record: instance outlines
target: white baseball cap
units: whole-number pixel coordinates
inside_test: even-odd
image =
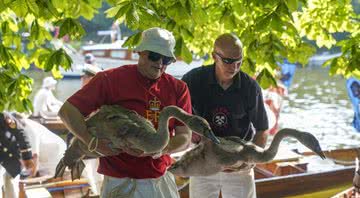
[[[57,81],[52,77],[47,77],[43,79],[42,87],[45,88],[51,87],[56,85],[57,83]]]
[[[139,46],[138,46],[133,50],[138,52],[147,50],[150,51],[158,53],[162,55],[176,59],[175,55],[174,54],[175,43],[175,39],[172,33],[165,29],[154,27],[143,31],[142,36],[142,40]]]
[[[95,76],[98,72],[102,71],[102,69],[94,65],[88,64],[84,64],[84,66],[83,70],[82,70],[84,74],[88,74],[92,76]]]

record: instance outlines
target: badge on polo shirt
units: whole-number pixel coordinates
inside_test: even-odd
[[[222,107],[218,107],[214,109],[212,115],[213,115],[212,120],[213,124],[217,127],[222,127],[220,128],[227,127],[228,127],[229,114],[230,114],[229,110],[226,108]]]

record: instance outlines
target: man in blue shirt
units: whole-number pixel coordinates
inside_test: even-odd
[[[355,129],[359,132],[360,132],[360,81],[354,78],[349,78],[346,83],[346,85],[348,92],[349,97],[351,100],[353,106],[354,112],[354,118],[352,123]]]

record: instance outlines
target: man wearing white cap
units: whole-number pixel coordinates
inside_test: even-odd
[[[40,117],[50,119],[58,118],[57,115],[58,112],[63,103],[63,102],[59,101],[53,94],[52,92],[55,88],[57,81],[52,77],[47,77],[43,79],[43,81],[42,88],[36,93],[33,104],[34,108],[33,116],[36,117]]]
[[[104,104],[116,104],[135,111],[157,126],[159,113],[164,106],[175,105],[190,113],[191,105],[189,92],[185,83],[165,73],[166,67],[175,61],[174,49],[175,45],[175,39],[171,32],[160,28],[149,28],[142,33],[142,40],[140,44],[135,50],[139,55],[138,65],[126,65],[113,69],[100,72],[85,86],[68,99],[60,109],[59,115],[69,130],[88,146],[92,137],[86,127],[84,118]],[[136,198],[140,197],[153,198],[168,198],[179,197],[174,177],[171,173],[167,172],[167,167],[171,165],[170,153],[177,152],[186,148],[191,138],[191,131],[181,123],[171,119],[169,123],[171,138],[167,147],[163,150],[165,154],[158,158],[154,159],[150,156],[144,156],[141,151],[127,149],[117,154],[108,147],[108,141],[99,138],[99,144],[96,151],[104,155],[100,160],[98,172],[104,175],[101,197],[123,197]]]
[[[90,64],[84,64],[83,73],[81,77],[81,86],[85,86],[98,72],[102,71],[102,69],[94,65]]]

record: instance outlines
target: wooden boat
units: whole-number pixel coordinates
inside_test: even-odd
[[[96,65],[104,69],[104,70],[114,68],[119,66],[133,64],[137,64],[139,56],[131,50],[122,47],[125,41],[126,40],[118,40],[113,43],[103,43],[87,45],[82,46],[80,51],[77,51],[67,44],[60,41],[61,40],[57,40],[52,42],[52,43],[56,49],[63,48],[68,54],[72,58],[73,62],[71,69],[65,71],[62,67],[60,71],[64,78],[71,79],[69,78],[79,79],[83,73],[82,71],[84,67],[84,55],[88,53],[93,54],[96,58]],[[194,68],[203,65],[203,60],[194,56],[192,63],[188,64],[180,59],[167,68],[166,72],[172,75],[177,78],[181,78],[184,74]]]
[[[293,152],[286,152],[279,155],[270,163],[262,164],[258,164],[255,169],[256,186],[257,196],[259,198],[298,197],[317,197],[321,198],[326,197],[330,197],[352,186],[352,181],[355,170],[355,165],[354,160],[356,156],[356,148],[344,149],[330,150],[324,152],[327,157],[327,161],[336,164],[337,168],[326,169],[318,172],[310,172],[308,167],[312,165],[311,163],[305,162],[304,158],[313,157],[314,159],[314,154],[310,152],[297,153]],[[182,184],[179,193],[180,191],[181,198],[189,198],[188,187],[185,183],[186,178],[177,178],[177,182]]]
[[[332,197],[330,198],[356,198],[360,197],[360,193],[359,192],[355,192],[357,191],[352,187],[349,188],[339,193]]]
[[[328,160],[337,164],[338,168],[326,170],[318,172],[308,172],[311,163],[300,160],[309,157],[314,157],[311,152],[304,152],[300,153],[290,152],[280,152],[272,162],[258,165],[255,170],[257,197],[260,198],[291,197],[293,198],[306,196],[307,197],[330,197],[343,198],[354,191],[348,188],[351,187],[355,169],[354,160],[356,156],[356,148],[350,149],[341,149],[325,151]],[[83,179],[72,181],[65,179],[63,181],[47,180],[39,178],[38,181],[31,179],[26,182],[22,182],[24,187],[24,192],[31,193],[45,193],[44,191],[50,193],[52,197],[64,197],[83,196],[88,193],[88,186],[87,181]],[[188,178],[176,177],[176,180],[181,198],[189,198],[188,184],[189,182]]]
[[[76,180],[72,181],[68,179],[62,179],[60,178],[54,179],[48,176],[41,177],[33,178],[22,180],[20,182],[20,198],[25,198],[25,197],[29,198],[48,197],[58,198],[73,197],[89,197],[89,186],[88,181],[84,179]]]
[[[67,133],[68,131],[64,124],[63,123],[60,119],[53,119],[35,118],[29,118],[31,119],[37,122],[38,122],[54,133],[59,135]]]

